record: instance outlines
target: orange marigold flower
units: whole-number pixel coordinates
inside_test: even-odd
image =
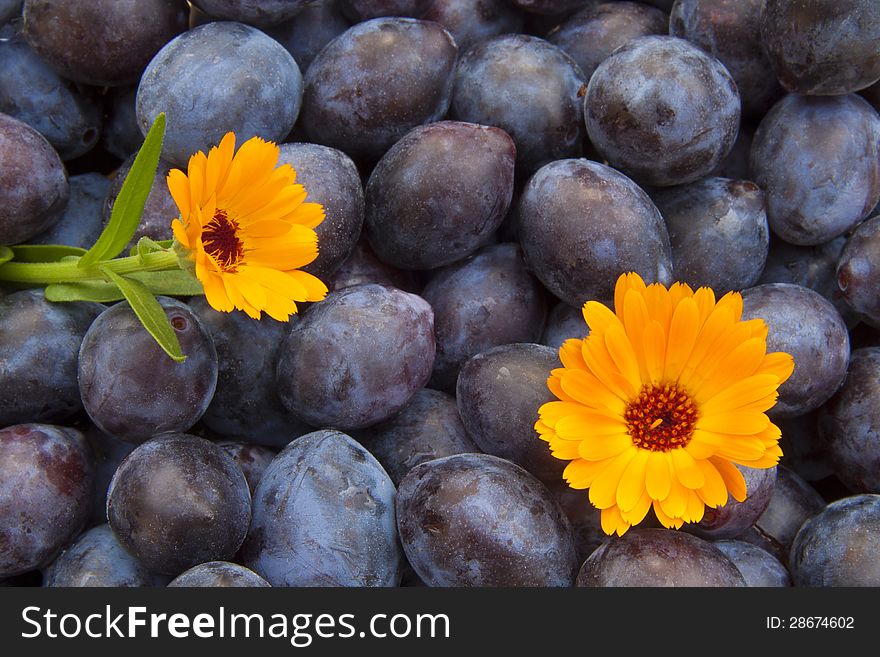
[[[277,166],[280,148],[255,136],[235,151],[235,135],[230,132],[206,155],[200,150],[189,159],[187,173],[177,169],[170,171],[166,182],[181,215],[171,223],[174,237],[194,264],[195,274],[202,284],[208,303],[217,311],[230,312],[234,307],[259,320],[262,310],[278,321],[287,321],[297,310],[296,302],[319,301],[325,297],[328,288],[317,277],[298,269],[315,260],[318,254],[317,235],[314,229],[324,218],[324,209],[320,203],[305,202],[306,192],[301,184],[296,184],[296,171],[288,164]]]
[[[782,453],[778,445],[781,432],[765,414],[776,402],[778,388],[793,373],[793,358],[784,352],[766,353],[767,326],[761,318],[742,322],[742,295],[732,291],[716,302],[713,290],[676,283],[668,289],[660,284],[648,285],[634,272],[617,279],[613,311],[595,300],[584,303],[583,314],[590,331],[585,339],[569,339],[559,348],[562,367],[552,371],[547,384],[558,400],[542,405],[535,428],[557,458],[570,461],[562,474],[572,488],[589,490],[589,501],[601,511],[601,526],[606,533],[621,535],[644,519],[651,507],[664,527],[678,529],[686,522],[700,522],[706,506],[715,508],[728,502],[728,494],[742,502],[747,494],[744,478],[734,463],[753,468],[774,467]]]

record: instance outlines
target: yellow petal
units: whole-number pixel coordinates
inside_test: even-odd
[[[642,522],[650,509],[652,505],[652,500],[649,494],[644,489],[642,495],[630,511],[621,511],[621,518],[633,526]]]
[[[569,338],[560,346],[559,353],[560,363],[567,369],[574,369],[587,370],[587,366],[583,359],[581,352],[584,340],[576,338]]]
[[[615,365],[622,375],[626,379],[634,393],[640,390],[642,383],[639,365],[635,352],[622,326],[613,314],[614,322],[607,329],[604,334],[604,340],[607,351]]]
[[[705,509],[705,505],[697,492],[693,490],[688,490],[688,496],[687,507],[684,518],[686,522],[697,523],[701,521],[704,515]]]
[[[645,473],[646,465],[650,452],[646,450],[638,450],[622,474],[616,495],[616,502],[621,511],[630,511],[637,505],[646,492],[645,485]]]
[[[741,320],[743,308],[743,299],[741,293],[734,291],[732,291],[727,293],[719,300],[717,305],[723,307],[730,309],[732,313],[734,322],[738,322]]]
[[[614,299],[615,310],[619,316],[625,305],[625,299],[629,292],[634,292],[641,296],[643,296],[646,289],[646,285],[640,275],[634,272],[628,272],[619,276],[615,286]]]
[[[762,441],[753,435],[734,435],[699,429],[695,430],[688,447],[695,444],[700,444],[711,447],[713,452],[706,456],[722,455],[727,458],[751,460],[759,458],[764,454],[766,449]],[[689,453],[697,459],[694,451],[688,449]]]
[[[605,385],[589,372],[582,370],[567,370],[564,374],[561,381],[562,388],[569,396],[588,407],[599,409],[606,409],[622,416],[626,405],[624,399],[610,391]]]
[[[652,320],[645,329],[643,336],[643,348],[646,372],[650,382],[656,385],[660,383],[663,376],[666,353],[666,347],[667,343],[664,329],[658,321]]]
[[[603,383],[605,387],[617,396],[624,400],[632,399],[638,391],[627,378],[623,376],[615,364],[603,341],[592,335],[584,340],[582,352],[583,357],[591,373]]]
[[[700,418],[697,423],[697,429],[735,435],[751,435],[761,432],[769,425],[770,421],[766,414],[758,412],[751,412],[729,411],[730,412],[708,414]]]
[[[676,529],[681,526],[678,520],[670,517],[664,512],[660,503],[658,500],[653,500],[653,509],[658,520],[662,525],[668,529]]]
[[[287,275],[293,278],[306,289],[307,297],[303,300],[311,302],[323,300],[328,292],[328,288],[322,281],[312,274],[302,271],[294,270],[292,271],[286,271]]]
[[[591,333],[604,333],[611,325],[620,324],[619,320],[615,314],[605,305],[597,301],[587,301],[582,308],[582,313],[585,321]]]
[[[700,412],[704,415],[711,415],[717,413],[731,412],[753,404],[776,394],[779,382],[775,374],[756,374],[733,382],[727,387],[719,391],[715,395],[704,400],[700,405]]]
[[[654,499],[658,500],[666,498],[669,493],[671,485],[672,465],[666,453],[662,452],[652,451],[649,456],[646,466],[646,489],[649,495]]]
[[[696,461],[696,463],[703,473],[705,480],[704,485],[696,491],[706,505],[714,508],[726,504],[728,500],[728,490],[722,477],[711,460]]]
[[[605,415],[590,412],[587,408],[582,410],[562,417],[555,424],[555,431],[562,437],[569,440],[580,440],[606,436],[625,435],[626,427],[619,419],[613,419]]]
[[[593,480],[589,492],[590,501],[598,508],[602,509],[616,504],[616,491],[623,472],[638,450],[635,446],[631,446],[612,459],[597,475]]]
[[[548,388],[554,396],[563,401],[574,401],[571,397],[564,392],[561,383],[561,374],[554,374],[554,371],[551,371],[551,375],[546,382]],[[557,370],[561,372],[565,370]]]
[[[187,248],[191,248],[190,242],[183,223],[178,219],[174,219],[171,224],[173,236],[180,244]]]
[[[190,196],[189,183],[186,174],[182,171],[178,169],[171,169],[167,175],[166,182],[173,200],[177,206],[181,216],[185,218],[189,217],[192,206]]]
[[[642,383],[647,383],[651,380],[648,374],[645,358],[645,351],[644,335],[646,327],[650,320],[644,298],[641,293],[631,290],[627,290],[624,300],[622,319],[626,333],[636,357],[639,369],[639,376]]]
[[[670,517],[676,519],[682,518],[686,511],[688,499],[688,489],[681,485],[676,478],[672,477],[669,493],[666,498],[660,500],[660,505],[664,512]]]
[[[616,533],[618,536],[622,536],[630,527],[629,523],[623,520],[620,511],[616,506],[612,506],[601,510],[601,526],[604,532],[609,535]]]
[[[756,371],[756,373],[764,373],[776,375],[779,380],[780,385],[786,381],[794,371],[795,365],[792,356],[784,352],[773,352],[766,355]]]
[[[612,459],[604,461],[587,461],[583,459],[575,459],[568,464],[563,471],[563,478],[572,488],[579,489],[585,489],[590,487],[596,476],[608,467]]]
[[[727,490],[733,498],[740,502],[745,501],[747,494],[747,487],[744,477],[739,469],[734,465],[725,459],[717,457],[713,457],[709,459],[712,464],[721,477]]]
[[[593,461],[604,460],[616,456],[629,449],[632,445],[632,440],[628,434],[620,433],[622,434],[585,437],[579,444],[579,454],[581,458]]]
[[[657,282],[646,287],[644,294],[650,318],[660,325],[663,330],[664,335],[668,334],[673,309],[672,302],[667,289],[662,285]]]
[[[766,344],[763,339],[755,338],[749,338],[738,345],[720,359],[714,369],[708,366],[700,372],[704,377],[702,382],[690,385],[689,389],[697,402],[702,406],[706,401],[735,382],[754,374],[764,358],[766,350]]]
[[[211,307],[220,312],[230,312],[234,309],[234,305],[227,295],[221,276],[218,274],[209,273],[202,282],[206,300]]]
[[[701,469],[697,465],[691,455],[685,449],[674,449],[669,452],[670,460],[673,467],[675,477],[688,489],[696,489],[704,486],[704,476]]]
[[[671,381],[677,380],[692,351],[700,329],[699,316],[699,310],[692,297],[685,297],[675,308],[670,325],[664,368],[664,379]]]
[[[579,448],[580,442],[574,441],[564,440],[553,434],[548,441],[551,454],[556,458],[563,460],[572,460],[580,458]]]

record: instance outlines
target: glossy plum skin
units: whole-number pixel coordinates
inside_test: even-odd
[[[300,11],[309,5],[313,0],[261,0],[257,1],[249,0],[195,0],[191,3],[210,16],[220,19],[245,23],[255,25],[259,27],[268,27],[292,18]]]
[[[318,258],[301,268],[324,281],[333,274],[351,254],[361,234],[364,218],[364,193],[359,173],[353,161],[342,151],[317,144],[299,143],[280,144],[279,164],[290,164],[296,172],[296,182],[303,185],[307,193],[306,201],[320,203],[324,206],[325,218],[315,229],[318,236],[319,248]]]
[[[848,93],[867,87],[880,79],[880,53],[877,48],[877,41],[880,36],[880,5],[870,0],[846,0],[830,3],[819,0],[801,0],[797,3],[786,0],[766,0],[760,23],[760,36],[773,70],[783,86],[790,92],[809,95],[835,95]]]
[[[186,360],[180,364],[169,357],[142,325],[127,302],[120,302],[103,311],[90,326],[83,339],[78,358],[78,379],[81,398],[86,411],[99,428],[119,439],[134,442],[141,442],[164,431],[186,431],[196,423],[206,410],[216,389],[218,369],[217,353],[210,335],[195,314],[183,302],[165,297],[157,297],[175,331]]]
[[[880,493],[880,347],[865,347],[852,351],[846,378],[837,393],[819,410],[819,432],[825,442],[827,458],[837,478],[853,492]]]
[[[578,573],[576,585],[581,587],[741,587],[746,585],[744,578],[734,564],[710,542],[689,533],[666,529],[636,527],[627,531],[622,537],[608,539],[587,558]]]
[[[0,111],[16,118],[34,127],[47,139],[63,160],[69,160],[83,155],[92,149],[98,142],[102,127],[102,111],[95,91],[80,87],[61,77],[42,60],[21,37],[0,41],[0,61],[4,62],[0,70]]]
[[[741,290],[756,284],[764,268],[769,248],[769,233],[763,192],[753,182],[707,177],[693,183],[660,190],[652,196],[667,225],[672,249],[673,268],[676,280],[688,283],[694,289],[704,286],[712,288],[718,297],[731,290]]]
[[[417,392],[406,406],[392,418],[356,432],[354,437],[376,457],[397,486],[409,470],[422,462],[455,454],[476,452],[480,451],[467,432],[462,422],[454,396],[427,387]]]
[[[144,139],[137,120],[136,107],[137,84],[112,88],[105,97],[105,115],[100,144],[107,152],[123,161],[138,150]]]
[[[289,52],[276,41],[254,27],[235,22],[215,22],[196,27],[167,42],[151,61],[141,77],[136,98],[136,113],[141,130],[145,136],[159,112],[166,112],[167,124],[163,144],[163,157],[178,166],[185,167],[190,156],[198,150],[205,152],[220,141],[227,131],[234,131],[238,146],[253,136],[276,142],[282,141],[296,122],[302,103],[303,83],[301,71]]]
[[[45,569],[43,585],[47,587],[155,587],[167,585],[169,580],[167,576],[152,572],[142,564],[120,544],[109,525],[105,523],[92,528],[82,534],[72,543]]]
[[[846,325],[833,305],[818,293],[803,286],[779,283],[759,285],[743,291],[743,320],[761,318],[768,326],[767,353],[781,351],[790,354],[794,358],[795,368],[790,378],[778,388],[779,397],[775,406],[767,412],[773,418],[788,418],[803,414],[818,408],[833,395],[843,382],[850,354],[849,334]]]
[[[104,308],[100,304],[81,302],[58,304],[46,300],[41,289],[17,291],[0,299],[0,421],[0,427],[26,422],[61,422],[74,419],[83,409],[77,381],[77,362],[80,346],[86,333],[93,321]]]
[[[75,246],[88,249],[95,243],[103,228],[101,209],[111,183],[106,177],[96,171],[70,176],[69,181],[69,200],[61,217],[53,226],[30,239],[27,243],[36,244],[57,244]]]
[[[172,588],[215,587],[231,588],[244,587],[272,587],[267,581],[249,569],[234,563],[222,561],[209,561],[195,566],[185,571],[173,579],[167,586]]]
[[[662,11],[639,2],[618,2],[589,3],[548,33],[547,40],[562,49],[574,59],[583,73],[588,81],[600,63],[619,47],[639,37],[655,34],[666,35],[669,28],[669,16]]]
[[[485,244],[501,223],[510,206],[513,192],[515,148],[511,137],[501,129],[457,121],[442,121],[414,128],[388,150],[373,170],[365,189],[366,203],[365,232],[373,250],[380,259],[396,267],[408,269],[430,269],[450,264],[472,253]]]
[[[547,484],[560,481],[566,462],[552,456],[548,445],[536,436],[534,425],[538,418],[537,411],[542,404],[556,399],[547,387],[546,380],[551,370],[560,366],[557,350],[539,344],[519,343],[498,346],[477,354],[466,362],[459,373],[456,390],[456,398],[463,424],[476,445],[483,451],[516,463]]]
[[[831,302],[841,315],[848,327],[852,328],[859,322],[859,318],[850,305],[846,302],[838,285],[837,269],[843,248],[847,240],[846,236],[841,236],[830,241],[814,246],[797,246],[783,241],[772,235],[766,263],[758,283],[790,283],[810,288],[819,293]]]
[[[265,446],[232,441],[217,441],[217,445],[233,458],[242,471],[248,484],[252,496],[264,472],[275,456],[277,452]]]
[[[469,258],[449,266],[436,273],[421,292],[421,296],[431,304],[434,314],[434,325],[437,350],[430,385],[435,388],[453,392],[461,366],[472,356],[496,346],[520,342],[538,342],[546,316],[546,293],[536,278],[526,269],[521,249],[517,243],[504,243],[485,247]]]
[[[75,429],[55,425],[31,423],[13,425],[0,429],[0,468],[4,474],[0,481],[0,577],[12,576],[45,566],[83,527],[89,515],[94,487],[91,453],[83,435]]]
[[[810,518],[821,512],[825,507],[826,503],[824,499],[811,485],[790,469],[783,465],[778,465],[776,480],[773,489],[773,493],[765,510],[754,523],[752,527],[739,538],[763,548],[778,558],[782,563],[787,564],[791,545],[800,527]]]
[[[434,21],[442,25],[453,37],[461,54],[476,42],[506,33],[517,33],[523,30],[524,14],[506,0],[432,0],[422,15],[421,19]]]
[[[282,403],[296,417],[313,426],[333,426],[344,430],[362,428],[386,419],[398,412],[429,379],[435,356],[433,313],[429,304],[420,297],[389,287],[373,284],[348,287],[327,295],[326,299],[310,308],[290,331],[280,347],[276,372],[277,390]]]
[[[341,8],[346,15],[358,22],[375,18],[387,16],[395,16],[421,18],[427,6],[432,0],[339,0]]]
[[[516,166],[519,174],[527,176],[549,161],[581,155],[584,131],[582,102],[579,94],[586,80],[574,60],[557,47],[543,39],[523,34],[505,34],[476,43],[459,57],[455,71],[455,83],[450,112],[450,117],[463,121],[498,127],[508,133],[516,146]]]
[[[410,18],[386,17],[358,23],[337,37],[318,53],[306,72],[302,112],[300,124],[309,141],[341,149],[356,161],[377,161],[387,149],[415,126],[440,120],[445,115],[450,103],[454,66],[458,51],[455,41],[439,24]]]
[[[416,271],[397,268],[382,261],[376,256],[363,234],[353,249],[351,254],[339,267],[334,274],[325,281],[330,291],[336,291],[344,288],[363,283],[374,283],[397,288],[409,292],[418,293],[421,288],[420,279]]]
[[[0,204],[3,208],[0,218],[0,246],[22,243],[54,225],[61,217],[69,198],[69,184],[66,168],[57,153],[43,135],[25,123],[0,112]]]
[[[590,141],[611,165],[640,182],[656,186],[669,186],[693,182],[709,173],[730,151],[736,138],[741,115],[740,98],[734,80],[719,61],[684,39],[668,36],[646,36],[623,45],[601,63],[590,79],[584,101],[584,114]]]
[[[862,321],[880,329],[880,215],[876,215],[857,226],[847,239],[836,265],[836,276],[839,290],[846,302]]]
[[[217,384],[209,403],[201,418],[203,424],[220,437],[263,445],[281,447],[297,436],[310,430],[308,425],[292,416],[282,403],[275,388],[275,367],[280,347],[286,336],[290,326],[296,325],[297,318],[293,318],[289,324],[284,324],[265,317],[261,320],[254,320],[242,312],[224,313],[214,310],[203,297],[193,297],[188,304],[210,336],[217,353]]]
[[[213,443],[189,434],[168,432],[142,443],[123,460],[113,477],[108,494],[107,511],[109,524],[120,543],[151,571],[174,576],[195,565],[213,560],[231,559],[245,539],[251,516],[251,496],[243,473],[232,457]]]
[[[401,577],[402,555],[395,523],[395,486],[377,460],[350,436],[335,430],[320,430],[300,437],[284,448],[266,470],[255,492],[251,527],[242,550],[243,564],[258,573],[274,586],[398,586]]]
[[[132,443],[121,441],[103,432],[94,425],[90,424],[85,426],[82,430],[91,449],[95,483],[93,501],[90,517],[87,524],[89,528],[107,523],[107,495],[112,478],[122,461],[136,446]]]
[[[26,0],[23,7],[23,33],[30,44],[42,58],[65,78],[96,86],[112,86],[135,83],[151,59],[164,44],[187,28],[188,8],[184,0],[139,0],[135,2],[120,2],[116,0]]]
[[[669,34],[690,41],[721,61],[736,83],[741,99],[743,116],[760,118],[784,92],[771,69],[770,60],[763,47],[760,33],[762,13],[767,0],[678,0],[673,6],[669,19]]]
[[[815,245],[827,242],[848,231],[868,215],[880,199],[880,162],[876,156],[880,145],[880,116],[862,97],[855,94],[829,97],[811,97],[789,94],[776,103],[762,119],[755,135],[750,154],[751,179],[765,191],[768,220],[771,230],[788,243],[800,245]]]
[[[829,504],[818,514],[806,522],[797,533],[791,548],[789,566],[795,586],[874,587],[880,586],[880,562],[876,557],[880,544],[880,494],[862,494],[842,498]]]
[[[352,25],[351,21],[347,19],[339,7],[337,0],[314,0],[300,9],[292,18],[264,29],[266,33],[284,46],[296,61],[301,71],[305,72],[322,48]]]
[[[558,350],[566,340],[572,338],[583,339],[589,332],[589,328],[585,322],[581,308],[576,308],[563,302],[559,302],[549,311],[541,338],[539,342]]]
[[[713,542],[713,545],[729,558],[740,572],[748,587],[785,587],[792,586],[790,574],[783,564],[774,556],[762,548],[740,540],[726,539]]]
[[[570,587],[578,564],[569,522],[545,486],[523,469],[509,461],[487,454],[459,454],[425,462],[412,469],[401,482],[397,498],[398,527],[405,554],[416,573],[428,586],[483,587],[517,586],[542,587]]]
[[[645,192],[629,178],[608,166],[584,159],[568,159],[550,163],[538,170],[525,185],[518,206],[518,225],[521,243],[528,266],[549,291],[571,306],[580,307],[589,299],[610,300],[614,283],[621,273],[634,270],[648,282],[659,282],[669,285],[672,281],[672,253],[667,229],[657,208]]]

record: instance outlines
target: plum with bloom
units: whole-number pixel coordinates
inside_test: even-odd
[[[172,222],[174,236],[181,249],[193,263],[195,275],[202,282],[207,302],[216,310],[226,313],[238,308],[257,320],[263,311],[281,322],[298,311],[297,303],[324,299],[328,289],[318,278],[299,269],[315,260],[318,254],[316,227],[324,220],[324,209],[319,203],[306,202],[306,189],[296,182],[296,172],[289,164],[278,166],[279,146],[255,136],[235,150],[235,135],[230,132],[206,156],[201,150],[190,158],[187,173],[175,168],[168,174],[168,185],[181,216]]]
[[[602,511],[602,529],[607,533],[621,535],[644,519],[651,507],[661,524],[670,529],[701,521],[706,507],[725,505],[729,495],[742,502],[747,494],[745,482],[735,463],[752,468],[770,468],[778,463],[780,431],[765,414],[777,400],[777,388],[793,373],[794,361],[784,352],[767,353],[767,325],[759,318],[742,322],[742,295],[731,291],[718,301],[710,288],[693,289],[682,283],[648,285],[634,272],[619,277],[614,294],[615,312],[595,300],[584,303],[583,314],[591,333],[584,339],[568,339],[559,350],[562,367],[552,370],[547,384],[557,399],[541,406],[535,428],[557,458],[570,461],[562,475],[572,488],[589,489],[589,501]]]

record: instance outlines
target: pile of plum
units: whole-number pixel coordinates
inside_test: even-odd
[[[0,0],[0,245],[59,244],[88,248],[102,230],[144,135],[160,111],[168,116],[162,157],[137,235],[166,240],[177,212],[164,177],[232,130],[240,143],[255,135],[276,142],[310,196],[325,206],[318,259],[306,267],[332,290],[285,323],[214,311],[202,297],[160,299],[188,359],[176,364],[149,337],[126,303],[49,303],[41,290],[0,283],[0,582],[15,586],[880,586],[880,174],[880,4],[875,0],[265,0]],[[616,277],[629,270],[667,285],[675,281],[744,294],[744,317],[763,317],[769,326],[768,350],[792,353],[797,367],[769,415],[782,429],[783,458],[775,469],[743,470],[750,494],[675,532],[649,519],[620,537],[604,535],[585,491],[572,490],[533,427],[563,340],[587,333],[579,308],[590,298],[610,303]]]

